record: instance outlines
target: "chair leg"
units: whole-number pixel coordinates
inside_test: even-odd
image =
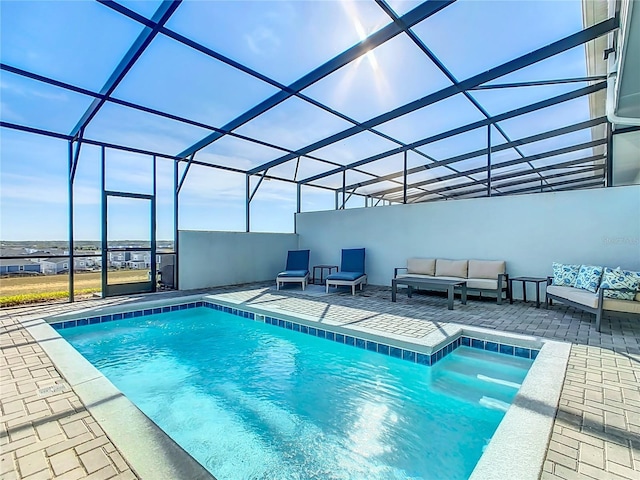
[[[280,288],[280,284],[277,280],[276,282],[277,286],[277,290],[281,289]]]
[[[352,296],[355,296],[355,284],[353,284],[352,287]]]
[[[328,295],[329,289],[329,283],[328,280],[325,284],[326,286],[326,292]]]

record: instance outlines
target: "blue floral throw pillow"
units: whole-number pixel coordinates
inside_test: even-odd
[[[569,265],[553,262],[553,285],[563,286],[567,286],[574,287],[580,269],[580,265]]]
[[[633,300],[640,286],[640,274],[637,272],[633,272],[622,270],[619,268],[613,269],[605,268],[601,284],[601,288],[608,288],[604,290],[604,296],[608,298],[627,300]]]
[[[580,268],[575,284],[576,288],[584,289],[595,293],[600,285],[601,278],[603,273],[603,268],[598,266],[582,265]]]

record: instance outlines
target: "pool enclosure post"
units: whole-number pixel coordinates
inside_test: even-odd
[[[152,196],[151,201],[151,255],[150,262],[152,285],[152,290],[154,293],[157,289],[157,264],[156,260],[157,254],[157,205],[156,201],[157,187],[157,159],[155,155],[153,155],[153,164],[152,168],[153,180]]]
[[[245,192],[246,196],[245,201],[245,232],[250,232],[250,201],[251,203],[250,194],[250,178],[249,174],[245,174],[246,185]]]
[[[69,291],[69,301],[70,303],[74,301],[74,288],[73,249],[74,237],[73,235],[74,231],[73,224],[74,216],[73,203],[73,181],[74,179],[72,174],[73,168],[73,141],[71,140],[68,144],[68,166],[69,170],[68,185],[68,225],[69,261],[69,281],[68,285]]]
[[[179,160],[174,160],[174,249],[175,253],[174,264],[174,287],[179,291],[179,215],[179,194],[181,185],[178,181]]]
[[[268,170],[268,168],[262,172],[258,182],[252,192],[250,188],[250,183],[251,173],[245,173],[246,181],[246,224],[245,231],[250,233],[250,205],[261,184],[266,177]]]
[[[491,198],[491,130],[492,126],[490,123],[487,127],[487,196]]]
[[[613,145],[612,124],[609,122],[607,122],[606,130],[607,140],[606,149],[607,147],[606,156],[606,177],[605,186],[608,187],[613,186]]]
[[[407,152],[405,149],[404,153],[403,164],[403,204],[407,204]]]
[[[294,233],[297,233],[297,214],[301,213],[301,185],[300,183],[296,183],[296,214],[294,214]],[[296,175],[294,175],[294,179],[297,175],[297,171],[296,170]]]
[[[106,183],[106,153],[104,145],[101,148],[101,223],[102,227],[101,236],[101,256],[102,260],[101,271],[101,295],[104,299],[107,293],[108,273],[108,249],[107,226],[107,206]]]

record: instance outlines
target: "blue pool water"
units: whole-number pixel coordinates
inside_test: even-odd
[[[148,416],[220,480],[249,479],[464,479],[471,473],[533,361],[461,346],[432,368],[205,308],[197,308],[60,330],[61,334]]]

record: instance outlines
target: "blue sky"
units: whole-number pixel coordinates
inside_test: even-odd
[[[184,1],[166,27],[284,84],[291,83],[391,21],[373,1]],[[0,1],[1,62],[98,92],[143,27],[95,1],[38,1]],[[582,29],[580,1],[470,1],[458,1],[412,29],[460,81]],[[114,97],[220,127],[278,90],[274,87],[159,34],[115,91]],[[67,235],[67,142],[2,128],[0,132],[0,239],[65,239]],[[406,35],[400,35],[304,90],[305,95],[362,122],[452,84]],[[0,117],[4,121],[69,134],[93,99],[2,71],[0,78]],[[180,229],[244,230],[244,175],[195,166],[190,171],[180,196]],[[89,124],[85,137],[175,155],[209,134],[207,130],[107,103]],[[295,150],[350,127],[351,123],[293,97],[238,129],[237,133]],[[458,95],[378,126],[380,131],[408,143],[485,117],[465,97]],[[98,239],[100,235],[100,150],[96,147],[83,145],[75,186],[75,238]],[[293,231],[296,185],[270,180],[262,184],[252,203],[252,231]],[[589,119],[588,101],[584,98],[503,122],[501,126],[512,140]],[[244,170],[279,157],[284,152],[227,136],[198,152],[196,159]],[[151,158],[107,149],[107,189],[151,193]],[[574,84],[472,92],[474,97],[493,115],[585,86]],[[585,76],[583,45],[500,79],[496,83]],[[312,153],[343,165],[398,146],[367,131]],[[140,201],[110,203],[110,238],[142,238],[148,235],[146,203]],[[158,159],[158,238],[171,238],[173,229],[172,162]],[[485,128],[420,148],[423,153],[439,160],[486,146]],[[302,198],[303,211],[333,208],[334,193],[305,186]],[[402,170],[402,158],[398,156],[362,167],[373,175]],[[333,167],[306,158],[299,166],[298,178],[308,177]],[[149,18],[160,3],[156,1],[129,1],[120,3]],[[560,146],[590,139],[588,130],[553,140]],[[293,179],[295,161],[271,169],[270,174]],[[413,182],[452,172],[442,166],[411,177]],[[416,6],[418,2],[396,1],[389,3],[400,16]],[[555,147],[548,142],[521,147],[526,155]],[[369,179],[370,175],[349,171],[346,183]],[[318,182],[334,188],[342,184],[341,174]],[[410,151],[409,167],[424,164],[427,159]],[[473,168],[487,161],[481,158],[467,160],[460,168]],[[354,196],[347,207],[363,207],[363,198]],[[497,160],[516,158],[514,150],[505,150]],[[506,140],[495,130],[495,144]],[[386,181],[375,188],[394,186]]]

